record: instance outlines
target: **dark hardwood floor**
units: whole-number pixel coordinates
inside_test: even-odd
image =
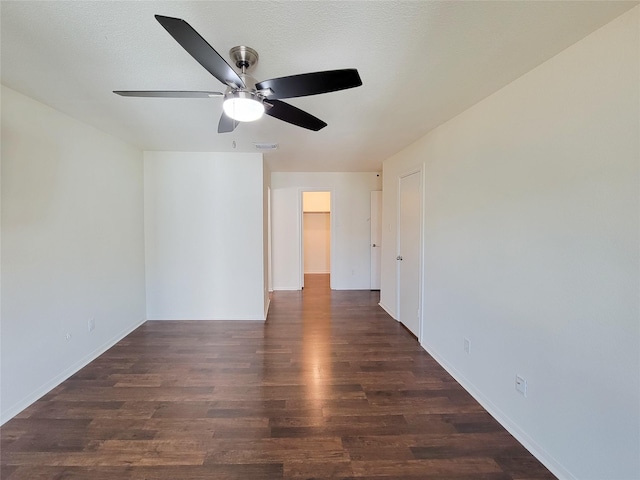
[[[471,480],[550,479],[554,477],[516,441],[419,346],[414,338],[379,307],[377,291],[329,291],[327,276],[307,276],[303,292],[274,292],[268,322],[149,321],[1,428],[1,475],[2,480],[31,479],[226,479],[466,479]]]

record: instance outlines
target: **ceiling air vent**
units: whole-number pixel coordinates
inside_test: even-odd
[[[278,144],[276,143],[254,143],[256,149],[261,150],[274,150],[278,148]]]

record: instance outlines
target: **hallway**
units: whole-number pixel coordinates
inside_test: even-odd
[[[1,428],[2,480],[29,479],[265,479],[475,479],[479,480],[548,479],[555,478],[474,401],[417,343],[413,337],[378,306],[378,291],[329,291],[328,275],[306,276],[304,291],[274,291],[268,321],[149,321]]]

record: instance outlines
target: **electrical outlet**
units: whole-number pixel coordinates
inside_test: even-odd
[[[464,338],[464,352],[468,354],[470,354],[471,346],[470,340],[468,338]]]
[[[527,395],[527,382],[524,378],[519,375],[516,375],[516,380],[515,385],[516,391],[517,391],[521,394],[526,397]]]
[[[91,332],[95,330],[95,318],[93,317],[89,318],[87,325],[88,331],[89,332]]]

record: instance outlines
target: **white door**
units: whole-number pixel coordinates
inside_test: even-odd
[[[381,262],[381,249],[382,227],[381,217],[382,209],[382,191],[371,191],[371,210],[370,217],[371,239],[370,247],[371,257],[371,269],[370,290],[380,290],[381,278],[381,272],[380,268]]]
[[[397,260],[398,268],[398,318],[416,337],[420,338],[419,330],[420,322],[419,316],[420,304],[420,216],[421,206],[421,182],[420,173],[416,172],[400,178],[399,199],[399,235]]]

